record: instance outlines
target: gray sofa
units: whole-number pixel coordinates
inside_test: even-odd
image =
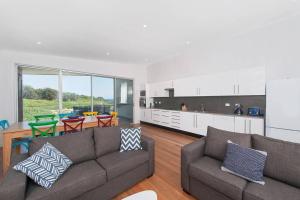
[[[182,148],[181,157],[181,182],[183,190],[201,200],[300,200],[300,144],[286,142],[257,135],[242,134],[223,131],[209,127],[207,136]],[[234,175],[221,171],[221,167],[226,151],[227,139],[246,147],[250,147],[259,150],[265,150],[268,154],[264,172],[264,179],[266,183],[265,186],[249,182]]]
[[[103,200],[110,199],[148,177],[152,176],[154,172],[154,141],[142,135],[142,150],[119,153],[120,141],[120,129],[116,127],[114,128],[100,128],[88,129],[82,132],[70,134],[58,137],[34,139],[30,146],[29,155],[19,155],[13,158],[12,166],[40,149],[46,142],[50,143],[71,159],[74,163],[49,190],[43,188],[37,185],[23,174],[10,168],[7,174],[0,185],[0,200],[7,200],[63,200],[74,199]]]

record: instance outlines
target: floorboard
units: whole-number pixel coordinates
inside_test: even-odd
[[[158,200],[194,200],[194,198],[182,191],[180,184],[180,153],[181,147],[194,141],[198,139],[196,138],[178,133],[174,131],[167,130],[149,125],[142,125],[143,135],[149,136],[155,140],[155,173],[152,177],[145,180],[141,182],[122,194],[115,198],[115,200],[120,200],[132,194],[145,190],[154,190],[158,195]]]

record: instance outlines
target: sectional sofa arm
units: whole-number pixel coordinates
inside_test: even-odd
[[[12,160],[11,165],[7,173],[3,179],[0,184],[0,199],[19,200],[24,200],[25,198],[26,189],[27,185],[27,176],[24,174],[15,170],[12,168],[13,166],[21,161],[25,160],[28,156],[27,154],[16,154],[12,155]]]
[[[150,156],[149,161],[149,177],[153,175],[154,174],[155,166],[154,168],[155,151],[155,141],[153,139],[146,136],[142,136],[142,146],[143,150],[148,151]]]
[[[201,139],[194,142],[190,144],[186,145],[181,148],[181,185],[183,189],[187,192],[189,192],[189,176],[188,172],[189,168],[189,164],[195,161],[200,158],[204,155],[205,145],[205,138],[201,138]]]

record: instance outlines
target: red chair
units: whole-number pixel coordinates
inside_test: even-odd
[[[65,119],[61,121],[64,123],[64,134],[73,133],[82,131],[83,125],[83,121],[84,123],[85,118],[79,118],[75,119]]]
[[[103,116],[99,115],[101,116],[97,116],[98,122],[98,127],[111,127],[112,125],[112,120],[113,116],[111,115],[101,115]]]

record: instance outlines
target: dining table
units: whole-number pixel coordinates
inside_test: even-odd
[[[28,121],[23,121],[25,122],[17,122],[13,124],[2,132],[3,134],[3,171],[4,175],[6,174],[8,170],[10,165],[12,148],[12,143],[13,139],[21,138],[25,138],[32,137],[32,131]],[[83,123],[83,128],[88,128],[97,127],[98,125],[98,119],[94,116],[87,116],[89,117],[85,117],[85,121]],[[59,121],[58,121],[56,129],[57,132],[63,132],[64,130],[64,126],[63,122]],[[119,120],[117,117],[113,117],[111,125],[114,126],[118,126],[119,124]],[[42,130],[47,130],[47,126],[39,128]]]

